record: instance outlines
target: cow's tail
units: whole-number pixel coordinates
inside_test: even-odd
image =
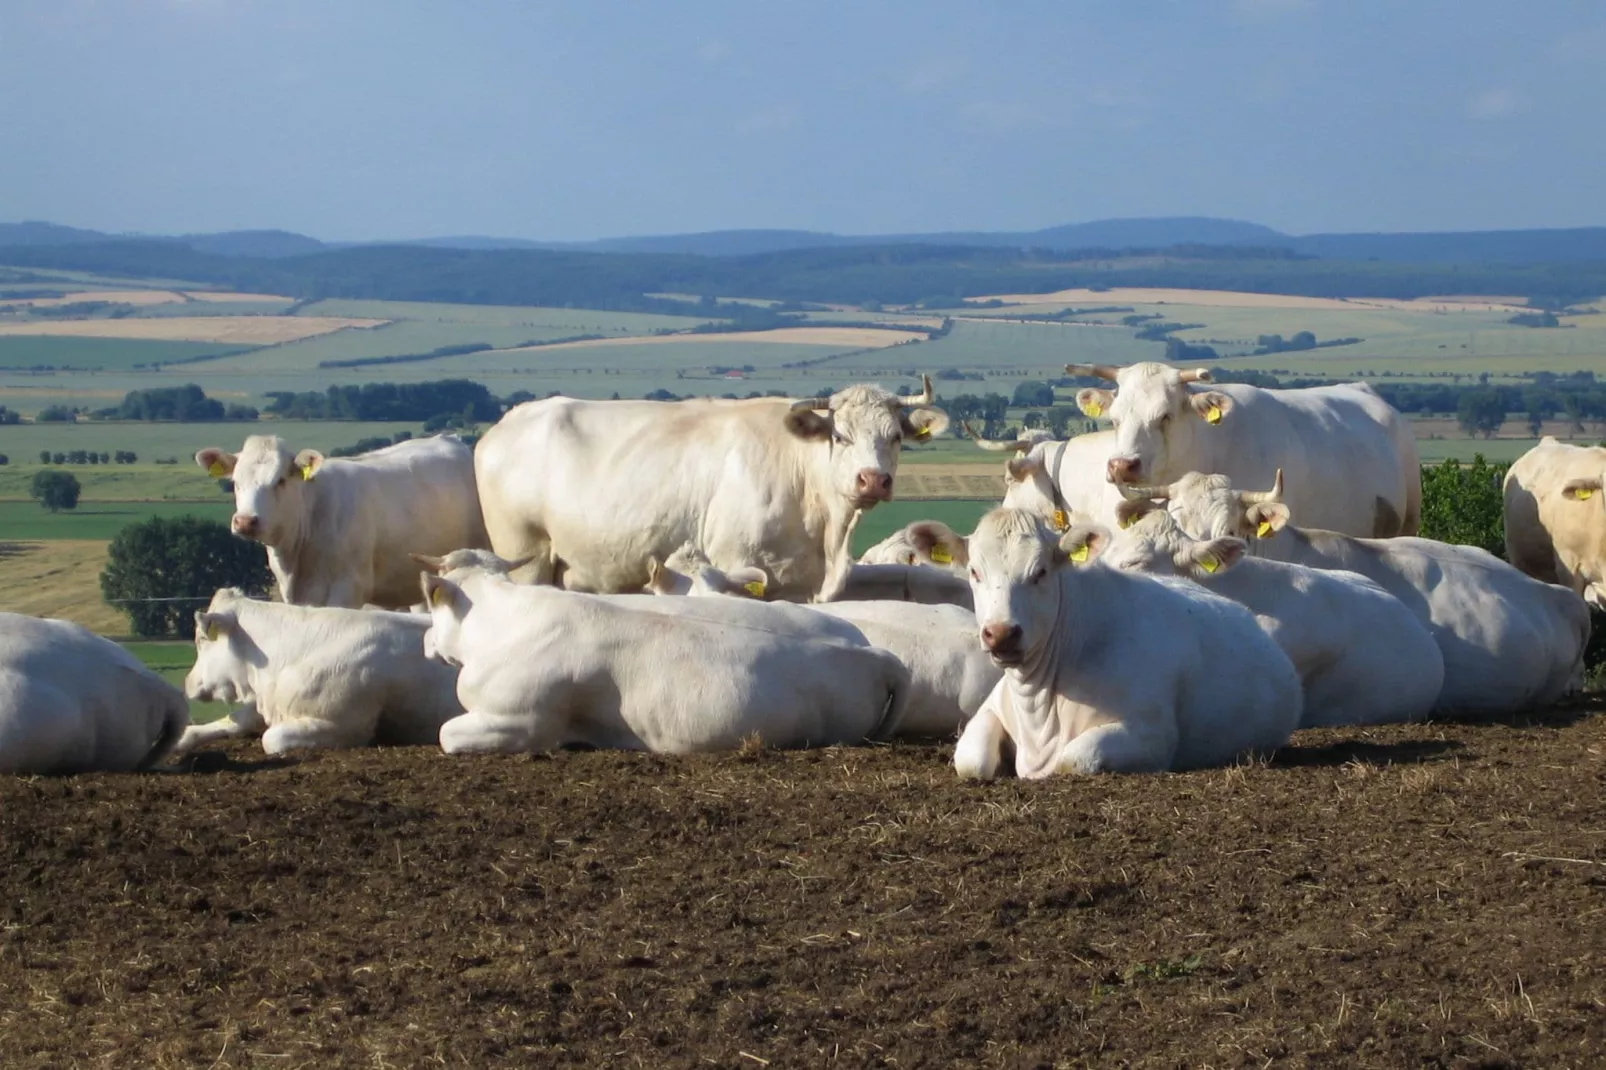
[[[889,667],[890,687],[881,719],[868,737],[871,741],[884,742],[894,738],[903,721],[912,686],[911,675],[903,662],[887,652],[882,653],[892,663]]]
[[[165,763],[191,723],[188,701],[180,696],[177,702],[168,701],[160,731],[155,742],[136,768],[141,771],[155,768]]]

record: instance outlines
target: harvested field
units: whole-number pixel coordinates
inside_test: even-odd
[[[645,345],[667,345],[691,343],[746,343],[805,344],[840,347],[883,348],[926,337],[923,333],[894,330],[821,326],[817,327],[791,327],[765,331],[683,334],[600,339],[535,347],[499,350],[498,355],[530,352],[541,353],[587,348]]]
[[[106,563],[108,542],[99,540],[0,541],[0,611],[70,620],[100,634],[121,635],[129,632],[128,616],[103,602],[98,578]]]
[[[976,464],[933,464],[901,465],[897,475],[897,497],[904,499],[956,499],[979,498],[994,501],[1001,500],[1004,492],[1003,465],[1002,460]]]
[[[1580,1067],[1597,1065],[1606,1040],[1606,849],[1606,720],[1597,701],[1521,723],[1306,732],[1268,764],[1178,775],[961,784],[948,768],[951,746],[911,746],[680,758],[597,752],[538,758],[451,759],[430,749],[349,752],[264,761],[254,744],[198,755],[189,774],[0,780],[0,1023],[9,1066],[297,1067],[454,1066],[1107,1066]]]
[[[388,321],[339,317],[264,316],[176,317],[39,321],[23,323],[0,323],[0,335],[64,336],[269,345],[302,339],[347,328],[370,328],[382,325]]]
[[[1167,304],[1267,309],[1350,310],[1371,308],[1419,311],[1486,311],[1509,312],[1516,306],[1526,307],[1526,299],[1517,297],[1477,297],[1455,296],[1412,299],[1364,298],[1340,299],[1230,291],[1155,288],[1115,288],[1104,290],[1070,289],[1044,294],[1003,294],[965,298],[967,302],[1001,301],[1014,304],[1074,304],[1094,306],[1137,304]]]
[[[135,290],[82,291],[55,298],[0,299],[0,306],[58,307],[70,304],[88,302],[105,302],[144,306],[176,303],[191,300],[213,302],[285,303],[294,300],[288,297],[264,294],[207,291]]]

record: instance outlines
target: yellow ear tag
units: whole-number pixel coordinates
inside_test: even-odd
[[[1200,559],[1198,563],[1202,569],[1208,573],[1213,574],[1219,570],[1221,566],[1219,559],[1213,555],[1209,555]]]
[[[1575,491],[1575,498],[1580,501],[1587,500],[1593,495],[1594,491],[1588,488],[1580,488]]]
[[[1083,411],[1090,416],[1096,418],[1102,415],[1103,411],[1102,405],[1098,401],[1094,400],[1089,402],[1083,407]]]
[[[447,593],[445,587],[437,587],[432,590],[430,597],[430,605],[438,607],[447,605]]]
[[[1273,533],[1273,526],[1268,520],[1262,520],[1257,529],[1257,536],[1262,539],[1266,539],[1272,537]]]
[[[1061,532],[1068,530],[1070,523],[1070,519],[1068,513],[1064,510],[1056,510],[1052,516],[1052,525],[1056,531]]]
[[[929,552],[930,559],[934,562],[941,564],[950,564],[953,559],[951,552],[945,547],[941,545],[934,545]]]
[[[301,470],[303,481],[311,481],[314,477],[316,469],[312,464],[302,465]]]
[[[762,598],[765,594],[767,588],[764,581],[751,581],[743,585],[745,590],[750,594],[757,598]]]
[[[1205,415],[1207,422],[1213,425],[1221,423],[1222,413],[1218,407],[1212,406],[1207,411]]]
[[[217,479],[224,478],[228,475],[228,471],[224,464],[220,461],[215,460],[207,469],[207,474],[211,477]]]
[[[1085,563],[1089,557],[1089,550],[1087,544],[1083,543],[1069,553],[1069,560],[1078,564]]]
[[[1119,527],[1123,530],[1129,528],[1135,524],[1138,518],[1136,515],[1128,515],[1118,518]]]
[[[930,427],[920,427],[915,433],[914,437],[916,441],[925,441],[931,438],[932,433]]]
[[[208,641],[215,641],[219,638],[220,630],[218,626],[215,622],[211,622],[206,626],[205,637]]]

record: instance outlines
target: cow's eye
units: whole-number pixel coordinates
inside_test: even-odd
[[[839,431],[833,429],[832,436],[835,442],[843,446],[847,446],[852,444],[850,439],[845,435]]]
[[[1038,568],[1031,577],[1031,581],[1034,585],[1039,583],[1047,576],[1047,570],[1044,568]]]
[[[896,433],[891,437],[890,442],[894,445],[901,445],[904,440],[903,434],[901,433]]]
[[[288,476],[281,476],[275,485],[277,487],[282,487],[286,485],[288,481]]]
[[[1172,420],[1172,414],[1167,413],[1160,418],[1159,425],[1163,427],[1169,425]]]
[[[906,555],[906,563],[910,565],[915,565],[918,561],[917,554],[911,552]]]
[[[979,571],[974,568],[970,570],[969,575],[970,579],[974,582],[980,582],[981,578]]]

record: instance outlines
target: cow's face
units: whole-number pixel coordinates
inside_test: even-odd
[[[653,558],[649,559],[649,579],[643,593],[665,596],[685,596],[696,597],[727,596],[763,599],[768,588],[768,575],[763,569],[751,566],[737,568],[728,572],[715,567],[699,549],[688,542],[661,562]]]
[[[1048,467],[1049,450],[1055,445],[1051,443],[1039,443],[1023,456],[1009,460],[1005,467],[1005,492],[1001,507],[1024,511],[1040,517],[1059,533],[1067,529],[1072,519],[1059,498]]]
[[[1282,484],[1280,471],[1272,490],[1258,492],[1236,490],[1226,476],[1188,473],[1162,490],[1166,509],[1184,533],[1195,539],[1232,538],[1248,539],[1270,539],[1290,521],[1290,510],[1281,502]]]
[[[195,614],[195,662],[185,679],[185,692],[188,698],[198,701],[240,704],[251,697],[245,649],[251,642],[240,630],[237,615],[227,608],[223,592],[219,592],[209,609]]]
[[[1118,511],[1122,526],[1098,561],[1106,567],[1155,575],[1178,576],[1204,582],[1233,567],[1245,554],[1248,545],[1238,538],[1220,538],[1197,540],[1188,536],[1165,510],[1156,504],[1127,502]]]
[[[324,456],[313,449],[294,454],[278,436],[249,436],[238,456],[215,448],[203,449],[196,454],[197,464],[213,478],[232,478],[234,486],[236,509],[231,521],[231,528],[235,534],[270,546],[283,545],[298,522],[304,508],[303,498],[324,462]]]
[[[793,436],[818,442],[830,451],[831,479],[836,492],[858,510],[893,499],[895,471],[905,441],[923,441],[943,432],[948,426],[948,416],[939,409],[911,403],[875,386],[851,386],[818,403],[799,402],[787,415],[787,428]]]
[[[1088,416],[1109,418],[1115,427],[1116,443],[1107,464],[1107,479],[1113,483],[1138,483],[1166,478],[1175,467],[1186,467],[1194,453],[1194,436],[1208,432],[1233,411],[1232,399],[1217,391],[1195,392],[1188,384],[1211,381],[1207,370],[1182,371],[1159,363],[1147,362],[1101,372],[1115,375],[1116,389],[1082,389],[1077,396],[1078,405]]]
[[[908,529],[916,546],[939,565],[951,562],[966,569],[972,590],[981,644],[999,666],[1017,667],[1034,665],[1048,648],[1066,596],[1059,572],[1073,563],[1081,563],[1096,557],[1108,541],[1108,532],[1091,525],[1075,525],[1061,538],[1038,517],[1020,510],[997,509],[983,517],[968,540],[935,521],[917,524]]]
[[[437,659],[453,667],[461,667],[463,663],[463,621],[473,604],[458,583],[429,572],[419,574],[425,603],[431,616],[431,627],[424,635],[424,652],[426,657]]]

